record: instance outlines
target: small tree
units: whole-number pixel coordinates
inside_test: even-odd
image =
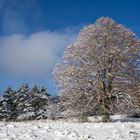
[[[18,119],[19,120],[25,119],[24,117],[26,116],[27,117],[26,120],[28,117],[26,115],[28,112],[28,107],[31,105],[29,104],[30,100],[29,96],[30,90],[29,85],[26,83],[27,84],[23,83],[18,89],[15,95],[15,103],[17,107]]]
[[[38,87],[36,84],[31,90],[30,95],[30,103],[32,107],[35,114],[35,117],[37,117],[41,115],[46,110],[46,106],[48,106],[49,102],[49,95],[46,89],[42,87]]]
[[[4,94],[2,98],[3,98],[2,101],[2,109],[3,119],[7,120],[5,121],[16,120],[17,116],[17,106],[16,105],[18,104],[15,104],[15,97],[16,91],[12,90],[11,86],[10,88],[9,86],[4,92]]]
[[[81,31],[76,43],[68,47],[64,54],[63,63],[56,65],[54,69],[54,76],[58,85],[60,91],[61,99],[61,103],[68,107],[72,109],[80,112],[82,116],[92,113],[104,114],[108,120],[110,114],[114,114],[118,112],[128,113],[127,107],[131,110],[139,111],[138,102],[138,88],[136,88],[140,83],[140,72],[137,66],[138,62],[138,57],[140,50],[140,45],[139,41],[134,34],[123,26],[118,24],[113,20],[109,18],[101,17],[103,18],[98,19],[95,24],[86,27]]]
[[[4,100],[3,96],[0,96],[0,120],[1,120],[5,117],[4,108]]]

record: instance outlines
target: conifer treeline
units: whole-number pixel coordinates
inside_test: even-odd
[[[46,117],[45,112],[46,114],[47,106],[49,105],[51,97],[48,93],[47,89],[43,87],[35,85],[31,89],[28,84],[23,84],[16,90],[14,90],[10,87],[9,87],[5,90],[3,94],[0,98],[0,120],[10,121],[21,120],[27,120],[44,118]]]

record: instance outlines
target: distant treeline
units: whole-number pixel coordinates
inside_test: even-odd
[[[50,96],[46,88],[40,86],[34,85],[34,86],[30,88],[28,84],[22,84],[17,90],[14,90],[10,87],[9,87],[5,90],[3,94],[0,98],[0,120],[10,121],[21,120],[29,120],[36,119],[47,118],[47,114],[46,114],[49,104],[51,104],[53,100],[54,97]]]

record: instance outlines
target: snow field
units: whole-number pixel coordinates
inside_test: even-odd
[[[41,120],[37,121],[17,122],[0,122],[0,140],[140,140],[140,123],[138,122],[127,122],[101,123],[87,123],[89,122],[84,123],[68,122],[65,120],[49,121],[51,120]]]

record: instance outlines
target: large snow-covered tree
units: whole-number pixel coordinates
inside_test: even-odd
[[[76,43],[68,47],[64,53],[63,62],[55,66],[54,71],[54,76],[58,85],[61,97],[61,103],[70,108],[80,112],[83,114],[92,113],[92,112],[102,114],[102,113],[109,114],[114,114],[117,112],[123,112],[128,113],[128,109],[131,110],[139,111],[138,100],[138,94],[140,94],[138,90],[138,86],[140,83],[140,72],[138,66],[139,61],[138,58],[140,50],[140,44],[137,38],[134,33],[127,29],[122,25],[118,24],[113,20],[107,17],[103,17],[98,19],[95,24],[92,24],[82,29],[80,33]]]

